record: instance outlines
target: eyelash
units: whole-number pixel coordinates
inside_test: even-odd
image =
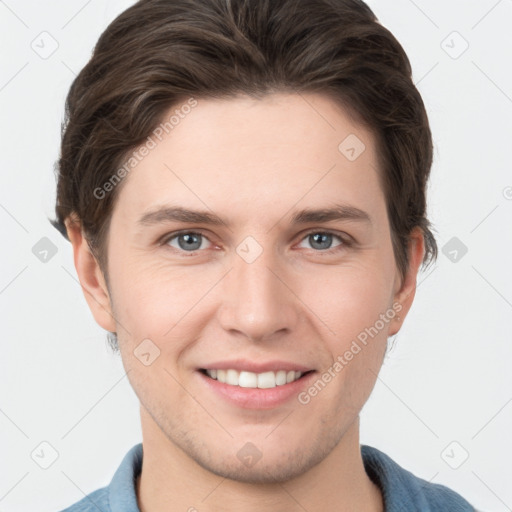
[[[301,242],[309,236],[313,234],[327,234],[339,239],[342,243],[339,245],[329,249],[323,250],[310,249],[313,251],[320,254],[331,254],[343,249],[351,247],[355,242],[347,235],[343,236],[340,233],[328,230],[323,230],[313,229],[304,234],[300,241]],[[170,241],[182,235],[186,234],[199,235],[207,239],[211,243],[212,243],[205,234],[200,231],[182,230],[183,231],[174,232],[163,238],[160,243],[163,246],[167,245],[171,250],[176,251],[185,255],[185,257],[193,257],[204,250],[199,249],[191,251],[187,251],[168,246]]]

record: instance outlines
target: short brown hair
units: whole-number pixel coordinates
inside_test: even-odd
[[[409,59],[395,37],[381,25],[369,7],[361,0],[141,0],[117,17],[100,36],[90,60],[73,82],[67,97],[60,157],[57,164],[58,177],[55,227],[66,236],[65,219],[72,214],[78,218],[105,275],[107,268],[106,240],[114,202],[122,183],[100,199],[94,192],[111,179],[130,153],[147,139],[171,107],[188,98],[229,98],[243,93],[258,98],[274,92],[310,92],[328,95],[375,135],[380,162],[379,178],[385,195],[396,264],[403,278],[408,266],[408,245],[411,231],[418,226],[423,232],[426,247],[423,263],[429,263],[437,257],[437,245],[426,216],[426,187],[432,162],[432,138],[423,101],[413,81]]]

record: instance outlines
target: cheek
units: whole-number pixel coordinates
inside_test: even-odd
[[[383,268],[386,260],[382,259],[380,264],[347,268],[340,270],[332,274],[327,287],[312,286],[303,293],[311,310],[318,314],[322,322],[316,322],[323,333],[324,347],[329,354],[329,361],[322,373],[329,382],[327,391],[314,407],[321,407],[322,403],[338,404],[331,409],[334,416],[338,415],[341,410],[347,411],[358,410],[366,400],[370,394],[381,366],[387,344],[388,330],[395,315],[390,299],[393,281],[393,276]],[[312,389],[312,394],[319,391]]]
[[[335,270],[331,270],[313,279],[302,281],[300,295],[309,308],[323,324],[327,339],[333,339],[333,346],[343,349],[347,342],[357,337],[359,333],[373,326],[379,319],[381,314],[385,314],[391,307],[391,302],[393,282],[393,275],[379,264],[375,266],[367,265],[353,265]],[[379,323],[380,330],[386,330]]]
[[[337,421],[341,418],[351,418],[358,413],[370,395],[381,367],[387,343],[388,331],[392,318],[391,313],[387,319],[385,315],[388,310],[388,294],[377,286],[378,280],[359,281],[352,282],[345,280],[345,289],[329,302],[318,296],[318,304],[323,301],[324,307],[323,321],[334,333],[328,332],[323,338],[323,349],[329,354],[324,366],[319,373],[318,378],[321,382],[316,381],[303,398],[311,401],[309,410],[323,415],[326,422]],[[323,327],[323,333],[328,331]]]
[[[197,306],[217,280],[211,273],[207,274],[197,267],[181,268],[177,267],[172,268],[164,263],[148,265],[140,260],[118,265],[112,273],[112,287],[115,292],[114,299],[115,315],[130,333],[132,338],[145,337],[158,339],[172,337],[174,328],[178,331],[187,315]]]

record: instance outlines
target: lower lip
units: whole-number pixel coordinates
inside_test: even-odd
[[[265,389],[255,388],[247,388],[225,384],[209,377],[200,371],[197,371],[203,382],[213,391],[231,403],[238,407],[250,409],[270,409],[278,407],[284,404],[292,398],[297,396],[309,383],[316,372],[311,372],[303,376],[297,380],[287,384]]]

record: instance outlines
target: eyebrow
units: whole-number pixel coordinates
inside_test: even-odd
[[[139,225],[148,226],[173,221],[193,224],[220,225],[227,225],[229,228],[229,223],[224,222],[220,217],[215,214],[206,211],[194,210],[181,207],[160,207],[152,211],[145,213],[138,221]],[[299,211],[294,214],[291,220],[291,225],[296,225],[319,222],[326,222],[340,220],[346,220],[363,222],[372,224],[370,215],[366,212],[356,207],[348,205],[338,204],[332,207],[319,209],[304,209]]]

